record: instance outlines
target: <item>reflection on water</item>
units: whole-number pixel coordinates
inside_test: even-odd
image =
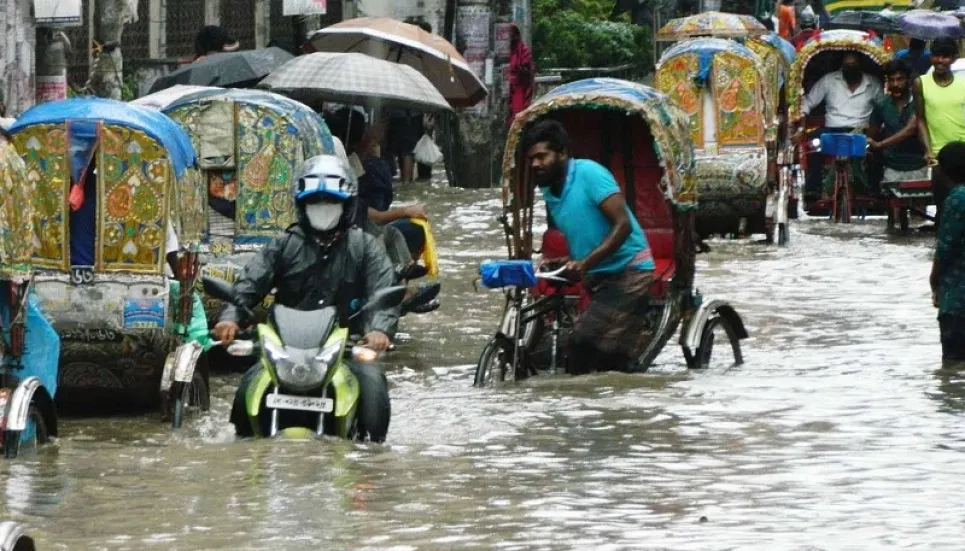
[[[27,523],[45,549],[158,549],[479,548],[528,549],[648,547],[666,549],[803,549],[960,548],[963,529],[959,513],[965,449],[965,370],[940,369],[938,332],[927,284],[932,237],[886,237],[882,219],[841,227],[814,220],[795,223],[790,248],[779,249],[746,242],[713,241],[714,252],[699,258],[697,285],[707,298],[729,298],[745,318],[751,338],[744,342],[745,365],[706,372],[687,372],[679,349],[667,348],[650,374],[639,376],[610,373],[577,378],[549,377],[501,390],[470,389],[475,358],[496,325],[503,305],[498,292],[472,289],[479,261],[505,256],[496,191],[417,190],[401,196],[429,198],[444,273],[445,299],[440,312],[403,320],[412,340],[387,361],[394,405],[388,446],[340,442],[234,441],[227,417],[237,375],[214,379],[212,412],[174,436],[153,417],[66,421],[58,445],[20,462],[0,462],[2,517]]]

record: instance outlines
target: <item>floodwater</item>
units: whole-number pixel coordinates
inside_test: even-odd
[[[933,236],[887,237],[883,219],[837,227],[819,219],[794,224],[791,247],[780,249],[746,241],[712,241],[713,252],[699,256],[697,285],[706,297],[729,299],[743,315],[752,338],[743,342],[746,364],[688,373],[679,349],[669,345],[649,374],[603,374],[577,378],[549,377],[502,389],[480,390],[470,388],[476,356],[498,323],[503,301],[497,292],[472,288],[479,261],[505,257],[497,192],[422,188],[402,195],[429,199],[444,273],[445,303],[438,313],[403,320],[412,340],[387,360],[394,414],[387,445],[365,445],[336,441],[235,441],[227,417],[237,374],[214,378],[212,410],[174,436],[154,417],[66,420],[57,443],[28,458],[0,464],[0,517],[26,523],[42,549],[632,549],[961,549],[965,529],[962,484],[965,479],[965,378],[941,370],[938,331],[927,284]]]

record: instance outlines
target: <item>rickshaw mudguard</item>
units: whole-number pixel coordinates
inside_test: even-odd
[[[25,430],[31,404],[35,404],[43,417],[50,435],[57,436],[57,421],[52,397],[38,377],[32,376],[21,381],[11,396],[8,405],[6,420],[6,430],[17,431]]]
[[[0,551],[14,551],[18,549],[34,549],[34,540],[27,533],[26,528],[22,524],[12,521],[4,521],[0,523]]]
[[[717,299],[701,303],[701,305],[688,321],[681,334],[680,343],[686,350],[696,350],[704,327],[707,322],[713,315],[717,314],[726,319],[734,330],[734,336],[740,340],[748,338],[748,334],[741,317],[733,307],[727,301]]]

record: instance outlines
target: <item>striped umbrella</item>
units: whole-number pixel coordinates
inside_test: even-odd
[[[451,110],[450,105],[428,79],[411,67],[356,53],[326,53],[318,52],[297,57],[280,67],[258,84],[258,88],[265,88],[304,102],[321,101],[373,107],[381,106],[432,112],[436,111]]]
[[[340,53],[355,52],[386,60],[411,66],[427,78],[442,94],[452,107],[471,107],[486,98],[488,91],[476,72],[482,72],[481,61],[475,68],[471,67],[450,42],[439,36],[426,32],[417,26],[405,23],[389,18],[364,17],[347,20],[316,31],[310,38],[310,42],[315,51]]]

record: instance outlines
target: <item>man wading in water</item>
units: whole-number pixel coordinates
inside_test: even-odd
[[[648,298],[655,265],[646,237],[626,202],[611,172],[593,160],[569,158],[569,138],[560,122],[543,120],[528,128],[523,137],[521,146],[534,177],[534,181],[540,188],[550,216],[567,240],[572,257],[567,264],[568,272],[575,277],[581,277],[592,301],[575,325],[567,361],[567,372],[580,375],[595,369],[628,371],[652,340],[653,328],[647,317]]]
[[[958,56],[958,47],[956,42],[949,38],[939,38],[932,43],[931,56],[933,71],[915,80],[913,94],[919,126],[919,137],[925,150],[926,159],[930,164],[946,144],[955,141],[965,141],[965,80],[955,77],[951,70],[951,66]],[[942,166],[934,166],[932,170],[932,191],[937,209],[935,220],[936,230],[940,225],[943,203],[954,183],[944,172]]]
[[[944,146],[938,155],[939,166],[952,185],[947,198],[939,207],[942,211],[944,221],[938,232],[937,241],[930,281],[933,305],[939,309],[939,320],[943,362],[965,362],[965,186],[965,142],[953,142]]]

